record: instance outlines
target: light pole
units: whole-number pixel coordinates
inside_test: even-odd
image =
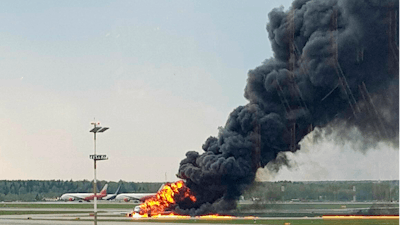
[[[96,164],[97,160],[105,160],[109,159],[105,156],[107,155],[96,155],[96,135],[97,133],[101,133],[109,129],[108,127],[100,127],[100,122],[92,122],[91,125],[94,125],[94,128],[89,131],[94,133],[94,155],[90,155],[90,158],[94,160],[94,182],[93,186],[94,200],[94,224],[97,225],[97,188],[96,169]]]

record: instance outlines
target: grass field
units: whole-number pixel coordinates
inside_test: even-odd
[[[174,220],[168,219],[146,220],[132,220],[132,222],[137,222],[141,223],[146,222],[171,223],[195,223],[200,224],[204,223],[211,224],[248,224],[283,225],[303,225],[307,224],[318,225],[371,225],[399,225],[399,219],[325,219],[317,218],[315,219],[271,219],[265,220],[261,219],[253,220],[238,219],[228,220],[207,220],[197,219],[199,220],[191,219],[184,219]]]
[[[278,219],[274,220],[259,220],[255,222],[250,220],[251,221],[244,220],[222,221],[215,221],[187,220],[163,220],[155,221],[151,220],[147,221],[140,220],[136,221],[129,221],[130,223],[137,224],[141,224],[149,222],[154,223],[176,223],[178,224],[183,223],[187,224],[191,223],[196,224],[249,224],[279,225],[306,225],[310,224],[315,225],[398,225],[399,221],[395,219],[365,219],[355,220],[351,219],[345,220],[346,219],[338,220],[334,220],[310,219],[306,220],[302,219],[294,219],[290,220],[284,219]],[[127,221],[114,220],[110,219],[111,220],[99,220],[99,222],[121,222],[121,224],[126,224]],[[75,217],[74,221],[83,220]],[[66,221],[64,220],[59,220],[55,219],[58,221]],[[83,221],[88,221],[87,219]]]
[[[375,225],[380,224],[395,225],[400,223],[396,220],[383,220],[379,219],[359,220],[316,220],[287,220],[284,219],[280,220],[261,220],[256,222],[256,224],[267,224],[276,225],[280,224],[285,225],[297,225],[297,224],[301,225],[305,224],[322,225],[340,225],[338,224],[345,225]],[[254,221],[236,221],[232,223],[230,224],[254,224]],[[221,223],[226,223],[222,221],[221,221]],[[209,221],[206,222],[209,223]]]
[[[80,203],[72,204],[67,203],[63,204],[62,203],[58,204],[32,204],[26,203],[28,204],[18,203],[0,203],[0,208],[28,208],[26,209],[33,208],[62,208],[75,209],[73,208],[80,209],[89,209],[93,208],[93,204],[89,204],[85,203],[81,204]],[[111,209],[109,208],[116,209],[133,209],[137,204],[123,204],[125,203],[119,204],[106,204],[98,203],[96,208],[103,209]]]
[[[82,211],[0,211],[0,216],[3,215],[19,215],[36,214],[69,214],[82,213]]]
[[[329,209],[360,208],[369,208],[375,204],[371,203],[318,203],[284,203],[286,204],[279,203],[277,204],[271,203],[267,204],[257,204],[239,205],[238,208],[239,210],[244,209],[267,209],[286,210],[307,209]],[[387,206],[394,207],[399,207],[399,203],[386,203]]]
[[[238,210],[253,209],[266,209],[285,210],[308,209],[324,209],[363,208],[369,208],[374,205],[371,203],[320,203],[284,203],[286,204],[278,203],[270,203],[266,204],[238,204]],[[4,207],[17,208],[78,208],[80,209],[93,208],[93,203],[53,203],[55,204],[48,203],[44,204],[20,203],[9,203],[0,203],[0,208]],[[100,208],[128,209],[134,208],[138,204],[132,203],[112,203],[97,203],[99,209]],[[399,203],[386,203],[387,206],[394,207],[399,207]]]
[[[359,208],[367,209],[374,205],[371,203],[361,204],[344,203],[340,204],[336,203],[301,203],[281,204],[248,205],[239,205],[238,211],[244,211],[245,209],[270,210],[276,210],[276,212],[289,211],[293,213],[277,213],[273,214],[269,213],[267,217],[272,216],[287,217],[280,219],[276,218],[266,219],[259,218],[255,219],[216,219],[197,219],[193,218],[189,219],[165,219],[161,218],[155,219],[134,219],[130,220],[126,218],[125,222],[142,223],[146,222],[173,223],[188,223],[227,224],[258,224],[281,225],[313,224],[318,225],[340,225],[338,224],[348,225],[352,224],[357,225],[376,225],[380,224],[387,225],[399,225],[399,219],[388,219],[378,218],[368,219],[364,218],[360,219],[340,218],[342,219],[314,217],[315,215],[296,214],[297,211],[305,210],[327,210],[331,209],[335,212],[341,209],[350,209]],[[0,203],[0,216],[5,215],[9,215],[60,214],[81,214],[83,215],[75,218],[77,219],[91,219],[89,215],[92,208],[93,210],[93,203],[67,203],[60,202],[56,203]],[[108,211],[103,209],[121,209],[121,211],[128,211],[133,209],[138,204],[122,203],[100,203],[98,205],[99,213]],[[117,217],[125,217],[122,213],[121,215],[105,216],[109,219],[101,221],[114,221],[113,217],[118,221]],[[387,204],[391,207],[399,208],[397,203],[395,204]],[[297,216],[298,218],[288,218],[288,216]],[[297,219],[301,216],[306,219]],[[99,216],[99,219],[104,218],[103,216]],[[24,210],[15,210],[18,208]],[[264,216],[255,214],[255,216]],[[75,211],[83,209],[83,211]],[[306,215],[310,218],[305,218]]]

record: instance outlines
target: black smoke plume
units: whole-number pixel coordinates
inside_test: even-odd
[[[224,127],[219,130],[218,137],[209,137],[202,147],[204,151],[202,154],[192,151],[187,152],[186,158],[181,161],[178,176],[186,180],[187,184],[196,195],[198,201],[192,205],[179,204],[176,211],[186,214],[195,215],[219,212],[237,207],[236,201],[244,189],[254,181],[257,169],[266,166],[268,162],[285,163],[285,157],[276,159],[279,152],[300,150],[299,143],[305,136],[316,128],[321,129],[327,128],[340,129],[341,138],[352,140],[351,132],[357,130],[368,144],[383,141],[398,145],[399,104],[398,35],[398,12],[399,4],[397,0],[298,0],[293,2],[290,10],[275,9],[269,13],[268,34],[275,57],[266,60],[258,67],[249,71],[244,97],[250,102],[233,110]]]

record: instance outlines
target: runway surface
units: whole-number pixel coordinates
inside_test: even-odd
[[[26,208],[25,204],[64,204],[66,203],[53,202],[49,203],[20,203],[22,206],[17,206],[7,207],[7,203],[3,203],[3,206],[0,205],[0,214],[3,210],[3,214],[12,213],[16,213],[21,215],[0,215],[0,225],[28,225],[49,224],[62,225],[77,224],[79,225],[94,224],[92,214],[94,209],[90,208],[83,209],[81,208],[60,208],[49,205],[48,207],[40,208]],[[139,219],[130,218],[123,216],[127,213],[131,212],[131,209],[117,208],[113,208],[112,203],[109,208],[104,208],[98,209],[98,225],[112,225],[125,224],[132,222],[135,224],[141,224],[145,223],[150,225],[155,224],[160,224],[160,222],[152,222],[158,220],[157,218]],[[278,211],[289,216],[291,211],[308,213],[313,212],[323,213],[325,212],[334,212],[335,214],[339,212],[359,210],[366,208],[358,208],[356,203],[356,208],[340,209],[299,209],[291,210],[281,209]],[[311,220],[322,220],[322,217],[293,217],[259,217],[255,220],[280,220],[283,222],[287,220]],[[170,220],[163,220],[162,224],[172,225],[177,223],[169,222],[177,219],[172,219]],[[264,212],[273,212],[273,210],[264,210]],[[179,222],[179,224],[193,224],[191,223],[183,223]],[[67,203],[70,204],[83,204],[81,203]],[[86,205],[91,203],[82,203]],[[280,204],[283,206],[287,204]],[[190,218],[194,220],[197,218]],[[211,224],[206,222],[205,224]]]
[[[78,225],[93,225],[94,222],[92,221],[45,221],[41,220],[41,221],[28,220],[24,221],[16,220],[1,220],[0,218],[0,224],[3,225],[30,225],[51,225]],[[100,225],[116,225],[127,224],[124,222],[108,222],[110,221],[103,222],[101,221],[97,223]],[[161,224],[170,225],[176,225],[176,223],[163,223]],[[149,225],[159,224],[161,223],[145,223]],[[178,223],[181,224],[186,225],[186,223]]]
[[[0,225],[4,225],[8,224],[12,225],[41,224],[47,224],[62,225],[77,224],[84,225],[89,224],[93,224],[93,216],[90,216],[90,213],[86,212],[81,213],[65,214],[37,214],[15,215],[4,215],[0,216]],[[147,224],[160,224],[160,222],[151,222],[159,219],[153,218],[135,219],[122,216],[121,213],[113,212],[106,212],[102,213],[99,213],[98,225],[116,225],[125,224],[129,222],[133,222],[137,224],[144,224],[141,221]],[[272,220],[279,219],[283,220],[288,219],[323,219],[321,218],[307,218],[303,217],[299,218],[289,217],[291,218],[285,218],[281,217],[279,218],[258,218],[255,220],[262,219]],[[163,220],[162,224],[173,225],[178,223],[170,223],[164,219]],[[180,223],[178,224],[193,224],[191,223]],[[194,217],[193,220],[197,220]],[[175,218],[170,220],[176,220]],[[226,220],[230,222],[230,219]],[[207,223],[201,223],[204,224],[209,224]]]

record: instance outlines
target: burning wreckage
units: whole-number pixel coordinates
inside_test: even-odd
[[[186,180],[166,185],[156,196],[145,201],[140,207],[139,214],[149,216],[171,212],[175,214],[193,216],[220,213],[236,208],[236,201],[245,189],[254,181],[257,169],[271,162],[278,167],[288,163],[282,152],[300,150],[299,143],[303,137],[314,130],[335,129],[340,138],[351,141],[352,133],[355,129],[360,135],[356,141],[361,141],[367,146],[379,142],[388,142],[398,147],[399,101],[398,76],[399,2],[395,0],[356,0],[352,1],[342,0],[295,0],[288,12],[276,8],[268,14],[269,18],[267,30],[275,57],[266,60],[258,67],[249,71],[244,95],[249,103],[233,110],[224,127],[219,130],[218,137],[209,137],[202,147],[203,153],[189,151],[181,162],[177,177]]]

